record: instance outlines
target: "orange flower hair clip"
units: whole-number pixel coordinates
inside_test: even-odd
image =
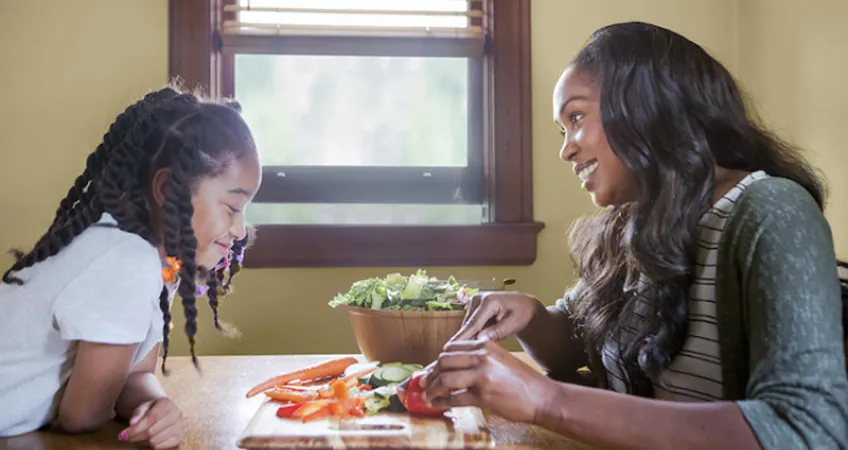
[[[175,257],[165,257],[165,267],[162,268],[162,273],[163,281],[171,283],[175,282],[178,274],[181,270],[181,261]]]

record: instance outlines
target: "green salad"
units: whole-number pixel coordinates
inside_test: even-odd
[[[447,311],[464,309],[465,305],[459,300],[477,292],[479,290],[459,283],[451,275],[448,280],[440,280],[434,277],[428,277],[425,270],[418,269],[415,274],[405,276],[398,273],[392,273],[383,278],[372,278],[355,282],[347,293],[338,295],[328,304],[332,307],[343,305],[363,308],[405,311]]]

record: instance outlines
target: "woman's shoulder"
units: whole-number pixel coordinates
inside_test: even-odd
[[[763,240],[773,243],[781,242],[785,245],[803,242],[806,247],[815,246],[815,249],[808,248],[807,252],[815,250],[828,254],[832,254],[832,234],[830,226],[816,200],[803,186],[792,180],[779,177],[765,177],[750,184],[738,198],[725,227],[719,250],[719,258],[722,266],[733,267],[732,261],[750,261],[751,256]],[[771,253],[783,251],[773,245],[768,248],[760,248],[761,254],[769,253],[769,260],[780,261],[780,255],[771,255]]]
[[[807,226],[812,222],[818,222],[826,224],[822,211],[815,199],[809,191],[793,180],[780,177],[768,176],[755,181],[748,185],[738,198],[731,214],[727,228],[736,233],[753,233],[767,223],[777,224],[776,229],[790,231],[797,225],[802,227]]]
[[[736,209],[742,212],[774,212],[794,210],[798,207],[812,207],[818,210],[818,205],[809,191],[793,180],[781,177],[769,176],[751,182],[740,196]]]

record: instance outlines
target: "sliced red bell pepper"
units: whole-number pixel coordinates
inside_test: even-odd
[[[331,411],[328,404],[323,404],[317,409],[306,414],[302,416],[302,422],[306,423],[307,422],[329,416]]]
[[[293,416],[294,412],[298,410],[303,404],[292,403],[294,404],[284,405],[279,407],[275,415],[280,418],[290,418]]]
[[[324,399],[315,400],[302,404],[300,408],[292,414],[295,417],[303,417],[328,406],[331,401]]]

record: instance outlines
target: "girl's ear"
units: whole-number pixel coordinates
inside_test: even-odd
[[[159,168],[153,175],[151,186],[153,200],[158,207],[162,207],[165,199],[164,188],[166,184],[170,179],[172,175],[172,172],[170,168]]]

